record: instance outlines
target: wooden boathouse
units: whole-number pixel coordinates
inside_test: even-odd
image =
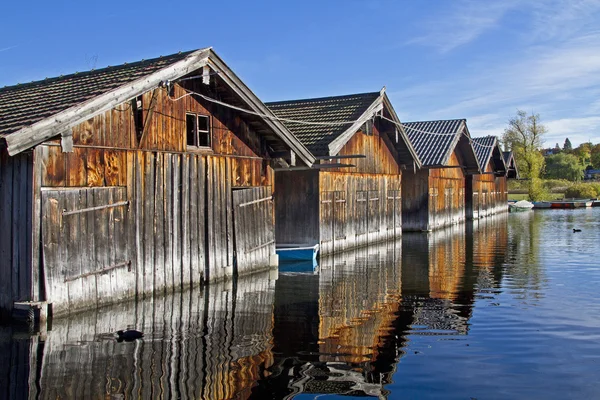
[[[278,245],[289,245],[293,244],[310,245],[320,244],[320,254],[323,255],[391,238],[401,234],[402,219],[401,206],[401,178],[403,169],[413,170],[420,167],[420,163],[384,90],[377,92],[330,97],[266,103],[268,107],[279,117],[283,118],[287,127],[310,151],[319,162],[310,168],[278,169],[275,174],[276,241]],[[311,124],[293,122],[298,120],[316,122]]]
[[[466,197],[466,208],[467,218],[471,218],[476,219],[490,215],[508,211],[508,202],[507,171],[502,152],[497,137],[493,136],[487,136],[485,137],[473,138],[473,145],[481,170],[481,174],[467,176],[466,189],[467,194],[473,194]]]
[[[465,186],[466,176],[470,174],[478,174],[480,170],[465,119],[427,121],[403,123],[406,132],[423,165],[421,169],[417,171],[410,170],[404,171],[402,181],[402,229],[409,231],[430,231],[441,227],[459,223],[466,219],[465,204]]]
[[[0,310],[50,304],[54,314],[110,303],[128,297],[157,294],[262,269],[276,261],[272,193],[275,167],[313,164],[314,156],[273,116],[271,112],[210,48],[32,82],[0,89],[0,239]]]

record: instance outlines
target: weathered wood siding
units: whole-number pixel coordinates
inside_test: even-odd
[[[56,313],[112,302],[135,295],[158,294],[199,284],[204,280],[219,280],[234,274],[234,226],[233,189],[262,187],[265,193],[272,191],[274,177],[265,140],[233,111],[186,96],[182,87],[175,85],[173,97],[180,101],[169,100],[165,89],[158,89],[140,96],[141,110],[136,112],[138,101],[122,104],[73,128],[73,152],[63,153],[58,139],[36,146],[33,152],[9,158],[4,151],[0,167],[0,199],[9,206],[2,208],[0,220],[15,229],[0,239],[0,251],[11,266],[0,270],[7,289],[0,292],[0,308],[11,310],[14,300],[48,300]],[[210,149],[188,148],[186,144],[185,112],[206,113],[210,118],[212,145]],[[246,234],[253,237],[272,237],[274,228],[273,215],[271,211],[253,217],[266,219],[259,224],[245,224]],[[266,246],[245,272],[253,271],[254,266],[267,266],[275,248]],[[213,89],[187,80],[188,88],[211,95]],[[87,212],[64,215],[63,211],[87,209],[101,207]],[[128,204],[115,207],[110,206],[121,201]]]
[[[459,223],[465,220],[465,175],[461,167],[461,163],[455,151],[451,156],[447,167],[420,170],[415,173],[406,170],[403,175],[403,230],[412,231],[427,231],[450,225]]]
[[[4,349],[3,343],[12,343],[5,336],[11,332],[0,330],[0,348],[12,362],[0,367],[0,392],[13,399],[26,398],[52,399],[61,398],[101,399],[112,398],[161,398],[244,399],[250,397],[251,391],[266,369],[272,366],[273,312],[275,282],[268,273],[259,273],[254,276],[238,280],[236,285],[218,283],[192,291],[186,291],[136,302],[126,302],[92,312],[82,313],[62,319],[55,319],[44,340],[35,337],[14,341],[10,349]],[[118,343],[114,337],[114,331],[129,327],[145,332],[145,339],[134,343]]]
[[[270,267],[269,259],[271,255],[275,254],[274,214],[272,192],[271,187],[257,187],[245,189],[236,189],[233,193],[233,202],[234,248],[236,271],[237,275],[243,275]]]
[[[467,217],[476,219],[499,213],[508,211],[507,186],[506,177],[495,177],[492,163],[490,162],[486,168],[485,173],[472,176],[472,214]]]
[[[37,273],[34,274],[32,266],[33,240],[32,222],[34,210],[33,201],[33,156],[31,152],[24,153],[14,157],[9,157],[5,149],[0,149],[0,315],[10,311],[14,301],[29,301],[34,294],[34,282],[37,278]]]
[[[367,174],[330,172],[321,171],[319,175],[320,201],[320,232],[321,254],[324,255],[393,238],[401,234],[402,219],[401,206],[401,175]]]

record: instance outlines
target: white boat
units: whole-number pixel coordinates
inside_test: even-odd
[[[534,208],[534,204],[528,201],[524,200],[521,200],[514,203],[509,203],[509,211],[511,212],[528,211]]]

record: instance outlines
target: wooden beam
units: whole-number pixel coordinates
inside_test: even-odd
[[[314,157],[318,160],[339,159],[355,159],[366,158],[366,155],[358,154],[356,155],[346,155],[326,156],[318,156]]]
[[[156,105],[157,97],[158,93],[158,89],[154,89],[149,107],[144,123],[141,137],[140,138],[138,145],[141,148],[143,142],[146,137],[149,127],[151,119],[153,115],[154,109]]]
[[[316,170],[334,168],[347,168],[356,167],[355,165],[349,164],[333,163],[335,164],[313,164],[312,167],[306,166],[300,166],[285,168],[274,168],[275,171],[297,171],[312,170]]]

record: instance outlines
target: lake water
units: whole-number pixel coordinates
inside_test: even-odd
[[[318,273],[263,273],[226,283],[137,303],[133,302],[53,321],[50,330],[33,336],[14,327],[0,327],[0,398],[78,398],[119,399],[123,398],[272,399],[324,399],[365,397],[400,399],[529,399],[600,398],[600,208],[577,210],[544,210],[500,216],[428,234],[405,234],[400,241],[362,249],[322,260]],[[129,327],[144,331],[144,340],[117,343],[112,332]]]

